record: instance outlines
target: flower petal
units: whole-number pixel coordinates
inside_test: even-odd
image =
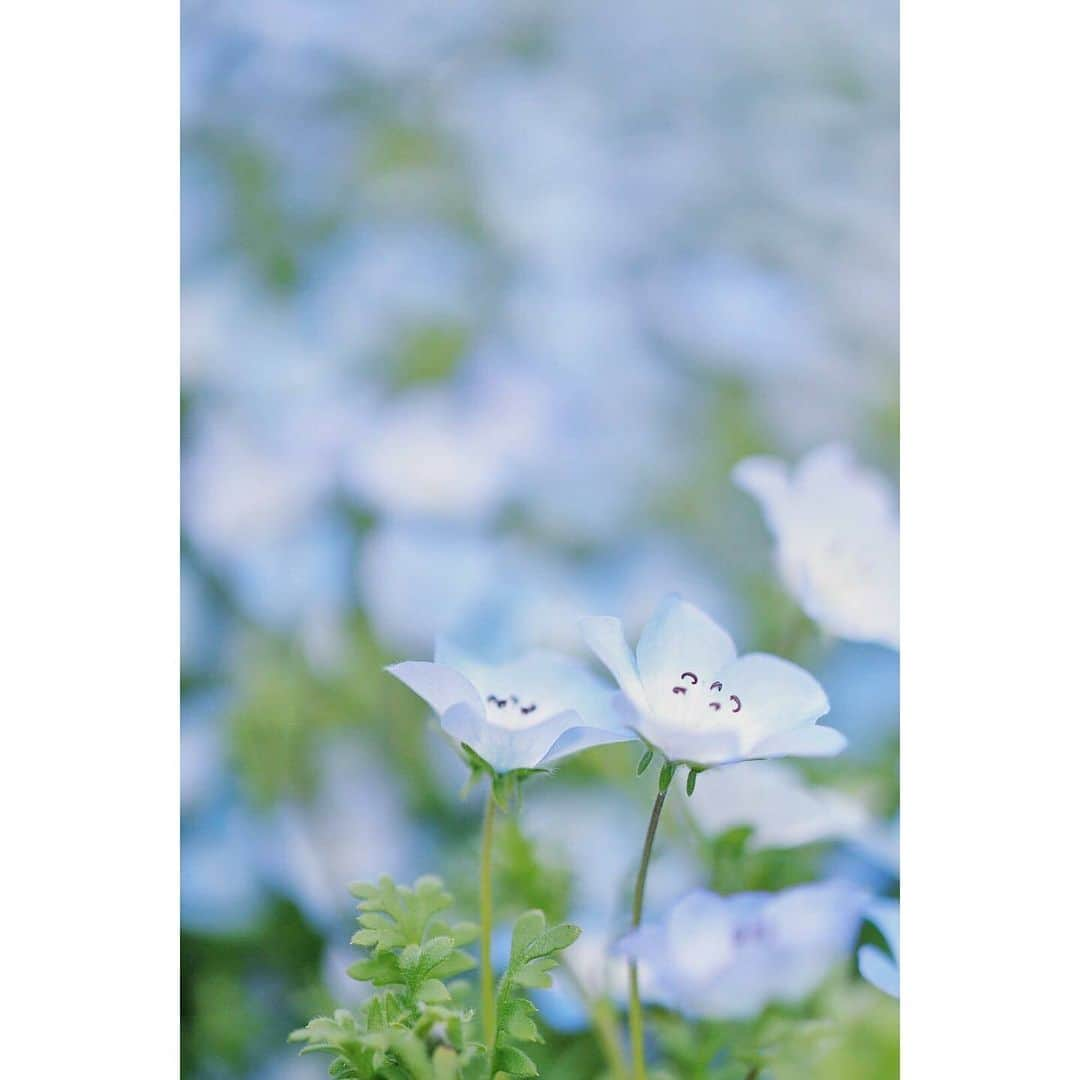
[[[841,752],[847,744],[845,736],[835,729],[821,725],[812,724],[772,735],[755,744],[746,756],[753,758],[768,758],[786,756],[809,757],[831,757]]]
[[[696,686],[707,685],[735,661],[736,648],[729,634],[700,609],[673,594],[664,600],[643,631],[637,647],[637,666],[650,704],[657,715],[663,718],[679,700],[672,695],[672,688],[680,683],[685,673],[692,673]]]
[[[871,904],[866,911],[866,916],[882,933],[894,957],[899,954],[899,903],[895,900],[878,900]]]
[[[732,472],[732,479],[735,485],[757,499],[772,532],[777,530],[779,521],[790,498],[790,484],[788,468],[784,462],[777,458],[766,456],[754,456],[738,462]]]
[[[400,680],[428,703],[438,714],[443,715],[454,705],[465,704],[475,712],[479,720],[486,712],[476,687],[458,671],[443,664],[420,661],[407,661],[385,668],[388,672]]]
[[[503,755],[509,732],[489,724],[468,705],[458,704],[449,708],[440,718],[441,727],[448,735],[462,743],[466,744],[497,771],[502,771],[497,762]]]
[[[897,965],[875,946],[865,945],[860,947],[857,954],[859,971],[866,980],[879,989],[895,998],[899,998],[899,970]]]
[[[636,707],[646,713],[648,708],[645,692],[633,655],[627,642],[621,619],[609,616],[588,616],[580,619],[579,623],[585,642],[611,673],[622,690]]]
[[[772,655],[753,653],[741,657],[724,672],[722,677],[725,708],[721,709],[721,715],[728,715],[728,708],[735,710],[734,719],[747,747],[760,742],[769,736],[812,723],[829,712],[829,704],[825,691],[812,675],[793,663]]]
[[[743,760],[746,756],[742,751],[738,733],[731,730],[682,730],[658,723],[650,715],[638,716],[623,695],[618,694],[613,703],[617,714],[621,714],[638,733],[643,740],[660,751],[672,762],[711,766]]]
[[[537,764],[548,764],[577,752],[597,746],[634,740],[636,736],[634,732],[627,728],[611,729],[576,724],[563,731]]]

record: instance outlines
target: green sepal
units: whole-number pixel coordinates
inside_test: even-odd
[[[674,778],[677,769],[677,765],[669,761],[662,766],[659,777],[659,790],[662,794],[667,792]]]
[[[690,767],[686,780],[686,793],[687,797],[691,797],[694,793],[698,775],[705,770],[695,767]]]

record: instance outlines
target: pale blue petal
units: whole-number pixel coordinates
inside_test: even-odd
[[[859,971],[866,980],[888,995],[899,999],[899,971],[897,965],[879,949],[870,945],[864,945],[857,951]]]
[[[710,766],[725,764],[743,760],[746,755],[742,753],[738,736],[734,731],[701,732],[683,731],[645,722],[639,729],[642,737],[659,750],[671,761]]]
[[[724,706],[719,715],[731,720],[743,734],[744,744],[750,746],[772,735],[812,723],[829,712],[829,704],[825,691],[813,676],[793,663],[772,655],[754,653],[738,658],[722,675]],[[729,710],[737,707],[738,711],[732,715]]]
[[[541,713],[553,714],[571,709],[583,714],[603,716],[608,715],[607,700],[613,688],[599,678],[582,662],[559,653],[545,650],[534,650],[507,664],[492,670],[498,674],[500,687],[513,692],[522,698],[537,702]]]
[[[623,728],[613,730],[597,727],[573,726],[563,731],[540,760],[539,764],[548,764],[588,748],[633,740],[637,737],[633,731]]]
[[[621,621],[617,618],[609,616],[590,616],[580,619],[579,623],[585,642],[611,673],[622,690],[640,710],[647,711],[647,702],[643,685],[632,653],[629,647]]]
[[[672,688],[684,681],[684,674],[689,673],[698,681],[692,685],[700,688],[714,681],[736,658],[736,648],[729,634],[700,609],[673,594],[664,600],[643,631],[637,647],[637,666],[649,701],[654,711],[662,714],[672,701]]]
[[[441,716],[454,705],[463,704],[472,709],[478,717],[483,717],[485,709],[477,689],[461,673],[446,665],[420,661],[409,661],[389,666],[386,670],[400,680],[428,703]]]
[[[881,931],[894,957],[898,956],[899,951],[900,917],[898,900],[879,900],[871,904],[866,913],[866,917]]]
[[[508,754],[510,732],[489,724],[469,706],[460,704],[451,707],[442,716],[440,721],[442,729],[449,735],[460,742],[467,745],[497,771],[504,771],[517,766],[501,764]]]
[[[815,724],[797,728],[770,736],[753,745],[752,749],[745,755],[749,758],[768,758],[785,756],[808,757],[831,757],[840,753],[848,743],[846,739],[837,729]]]
[[[790,497],[790,486],[788,469],[785,463],[777,458],[765,456],[754,456],[740,461],[733,470],[732,477],[734,484],[758,500],[771,529],[775,532],[778,520]]]

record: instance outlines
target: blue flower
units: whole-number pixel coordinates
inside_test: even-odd
[[[894,997],[899,998],[899,903],[895,900],[878,900],[867,909],[866,916],[881,932],[885,938],[892,956],[890,957],[874,945],[863,945],[858,952],[858,969],[865,979],[884,992]]]
[[[899,641],[899,529],[895,506],[895,493],[884,477],[857,464],[849,447],[832,443],[808,453],[791,472],[780,459],[754,456],[739,463],[733,473],[734,482],[759,500],[769,529],[776,540],[776,562],[785,586],[802,609],[829,633],[848,640],[874,642],[897,648]]]
[[[407,661],[386,669],[424,699],[439,716],[443,730],[476,753],[497,773],[540,767],[588,747],[629,740],[634,736],[608,708],[611,690],[579,662],[554,652],[534,651],[508,663],[492,665],[476,660],[444,641],[436,643],[435,662]]]
[[[673,594],[664,600],[641,634],[635,655],[630,652],[620,620],[612,617],[588,617],[580,622],[587,643],[615,677],[621,689],[613,707],[647,744],[660,750],[669,760],[705,767],[752,759],[788,756],[831,757],[842,750],[846,741],[838,731],[815,723],[830,710],[824,690],[808,672],[779,657],[755,653],[736,658],[736,648],[729,634],[698,608]]]
[[[798,1002],[812,992],[848,952],[854,941],[866,899],[862,891],[846,883],[836,881],[799,886],[775,894],[751,893],[723,896],[702,890],[694,891],[675,904],[660,922],[645,924],[621,940],[618,949],[641,964],[646,997],[691,1016],[715,1019],[751,1019],[771,1002]]]
[[[869,811],[859,800],[841,791],[809,785],[794,767],[778,762],[753,762],[708,772],[698,780],[693,798],[688,800],[688,811],[701,828],[710,835],[719,835],[734,827],[749,826],[754,830],[749,842],[752,849],[790,848],[808,844],[862,837],[870,825]]]

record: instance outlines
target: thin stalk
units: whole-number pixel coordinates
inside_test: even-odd
[[[634,1080],[647,1080],[644,1044],[644,1026],[639,988],[637,964],[632,959],[629,963],[629,1021]],[[658,792],[653,808],[645,838],[634,892],[632,912],[632,928],[636,929],[640,925],[642,917],[646,879],[654,841],[666,796],[666,788]]]
[[[493,906],[492,889],[492,851],[496,805],[493,784],[487,798],[483,822],[480,871],[480,910],[481,932],[480,951],[481,1010],[484,1040],[490,1054],[494,1056],[496,1032],[495,982],[492,961]]]
[[[619,1034],[619,1028],[615,1012],[610,1001],[604,997],[593,1002],[591,1009],[591,1016],[594,1028],[598,1036],[604,1056],[612,1075],[617,1080],[626,1080],[628,1075]]]
[[[628,1080],[629,1075],[620,1038],[617,1016],[610,1000],[603,996],[594,998],[589,995],[584,985],[569,964],[563,963],[561,971],[574,988],[583,1005],[588,1012],[606,1062],[612,1076],[617,1080]]]

